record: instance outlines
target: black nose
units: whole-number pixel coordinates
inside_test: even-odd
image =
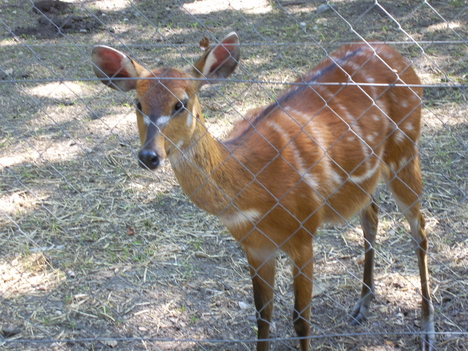
[[[147,168],[151,170],[153,170],[157,168],[160,164],[160,160],[158,156],[155,151],[151,150],[143,149],[138,153],[139,165],[143,168]]]

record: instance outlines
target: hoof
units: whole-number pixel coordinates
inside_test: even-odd
[[[433,320],[431,318],[430,322],[429,322],[424,325],[423,323],[423,326],[421,330],[422,334],[421,335],[421,351],[434,351],[435,349],[435,329]]]
[[[353,326],[357,325],[361,325],[364,320],[365,320],[368,313],[369,307],[369,301],[363,300],[365,299],[360,299],[356,305],[354,307],[351,313],[351,317],[349,323],[349,325]]]

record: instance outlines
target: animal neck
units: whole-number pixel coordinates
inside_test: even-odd
[[[183,191],[197,206],[210,213],[216,215],[222,214],[230,205],[236,190],[235,182],[233,176],[238,177],[243,173],[242,166],[231,157],[229,152],[221,142],[212,137],[203,123],[197,120],[196,125],[190,139],[185,141],[182,147],[169,157],[173,169],[177,179]],[[200,113],[199,118],[203,118]]]

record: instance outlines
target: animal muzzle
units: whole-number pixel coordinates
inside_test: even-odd
[[[161,159],[154,150],[148,149],[142,149],[138,154],[139,165],[143,168],[147,169],[154,170],[158,168],[161,162]]]

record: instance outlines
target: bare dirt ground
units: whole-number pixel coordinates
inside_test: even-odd
[[[123,1],[97,0],[57,2],[41,0],[34,9],[30,1],[3,0],[0,4],[0,300],[0,350],[253,350],[256,328],[248,267],[242,251],[217,220],[194,207],[180,190],[168,165],[155,174],[139,169],[135,156],[138,146],[132,96],[109,90],[94,79],[90,59],[92,44],[107,44],[121,49],[149,67],[187,65],[202,53],[197,44],[204,35],[213,42],[233,30],[238,32],[242,45],[241,64],[229,83],[203,90],[200,95],[210,132],[221,138],[248,108],[269,103],[286,85],[273,83],[290,82],[316,64],[340,43],[362,39],[389,41],[413,63],[424,84],[433,86],[425,89],[421,146],[424,187],[423,205],[431,247],[429,261],[436,314],[437,350],[468,350],[468,266],[467,159],[468,1],[383,1],[379,7],[372,1],[331,1],[332,9],[317,1],[214,1]],[[368,320],[362,326],[350,327],[348,313],[359,295],[362,266],[362,232],[356,220],[342,226],[321,228],[315,242],[315,286],[312,307],[312,350],[418,350],[420,300],[417,267],[406,225],[385,189],[377,195],[381,207],[376,274],[376,295]],[[287,258],[279,255],[272,350],[296,350],[291,318],[292,312],[291,266]],[[466,87],[447,88],[443,84]]]

